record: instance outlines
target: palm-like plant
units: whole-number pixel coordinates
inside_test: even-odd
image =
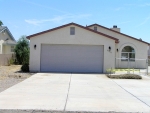
[[[1,25],[2,27],[3,23],[0,19],[0,27]]]

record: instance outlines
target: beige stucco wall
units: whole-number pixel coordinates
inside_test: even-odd
[[[116,47],[115,51],[118,47],[119,51],[117,52],[116,50],[115,53],[117,58],[121,58],[121,52],[123,48],[123,47],[128,46],[132,46],[135,50],[135,58],[138,59],[147,59],[148,53],[148,44],[146,44],[142,42],[136,40],[123,35],[117,33],[103,28],[98,26],[97,27],[97,31],[99,31],[103,33],[107,34],[116,38],[119,39],[119,43],[116,46]],[[146,66],[145,62],[147,61],[142,60],[138,60],[135,62],[131,62],[130,66],[132,67],[141,68],[145,68]],[[116,60],[119,61],[119,67],[122,68],[127,67],[127,62],[122,61],[124,62],[120,61],[122,60]],[[92,29],[94,29],[94,26],[89,27]],[[118,62],[115,63],[118,65]]]
[[[148,56],[150,56],[150,47],[149,45],[148,52]]]
[[[9,65],[9,61],[11,58],[14,58],[14,56],[13,54],[0,54],[0,66],[3,65]],[[12,57],[12,56],[13,56],[13,57]]]
[[[2,43],[0,43],[0,54],[2,54]]]
[[[6,40],[8,38],[10,40],[12,40],[8,34],[7,33],[7,32],[3,33],[0,33],[0,40]]]
[[[3,45],[3,53],[1,54],[10,54],[14,52],[11,52],[11,45]]]
[[[103,72],[105,72],[107,68],[114,68],[115,64],[115,41],[113,40],[100,35],[86,30],[76,26],[71,25],[73,26],[70,26],[63,28],[47,33],[33,37],[30,40],[30,71],[40,71],[40,58],[41,48],[41,44],[67,44],[84,45],[104,45],[104,57]],[[70,35],[70,27],[75,27],[75,34],[74,36]],[[112,49],[110,53],[108,50],[108,47],[111,46]],[[36,44],[36,49],[34,49],[34,45]]]
[[[0,54],[3,54],[3,50],[4,50],[3,46],[4,40],[0,40]]]
[[[4,40],[0,40],[0,54],[12,54],[14,52],[11,52],[11,46],[15,46],[13,45],[8,45],[4,44]]]

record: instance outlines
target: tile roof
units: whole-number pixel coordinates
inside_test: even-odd
[[[116,38],[103,33],[95,31],[86,27],[80,25],[75,23],[68,23],[70,24],[66,24],[55,28],[44,31],[37,33],[26,37],[29,39],[35,36],[43,34],[49,32],[59,29],[72,25],[74,25],[89,31],[92,32],[93,32],[100,35],[104,36],[111,39],[115,40],[116,44],[117,43],[120,41]]]
[[[0,33],[4,31],[5,29],[6,31],[13,41],[14,40],[16,42],[15,38],[13,36],[9,30],[6,26],[0,26]]]
[[[100,25],[98,24],[93,24],[86,27],[97,26],[98,26],[108,30],[116,33],[127,37],[130,38],[134,39],[135,40],[139,41],[146,44],[150,45],[150,43],[140,40],[136,38],[122,33],[108,28]]]

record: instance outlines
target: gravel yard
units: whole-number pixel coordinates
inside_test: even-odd
[[[12,65],[10,66],[0,66],[0,92],[1,92],[14,85],[28,78],[34,74],[36,73],[24,73],[20,71],[21,65]]]

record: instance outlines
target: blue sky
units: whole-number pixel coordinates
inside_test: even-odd
[[[74,22],[84,26],[96,23],[104,26],[110,28],[114,25],[117,25],[120,29],[121,27],[121,32],[134,37],[136,38],[140,38],[145,41],[150,42],[150,0],[0,0],[0,19],[4,24],[4,25],[8,27],[15,38],[17,40],[23,35],[30,35],[38,32],[56,27],[65,24],[72,22]]]

